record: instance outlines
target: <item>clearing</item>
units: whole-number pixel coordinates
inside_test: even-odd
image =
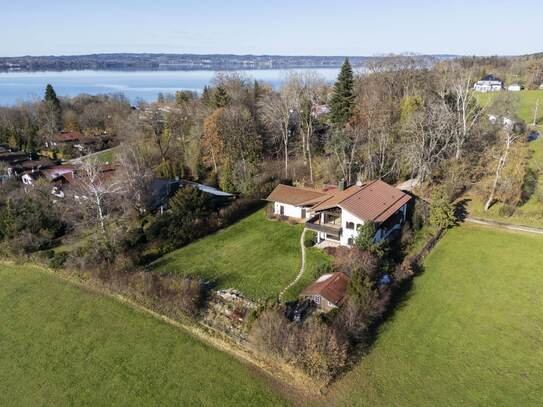
[[[85,291],[32,266],[8,266],[0,263],[0,367],[0,405],[185,405],[220,406],[287,405],[280,397],[274,394],[267,383],[235,359],[204,344],[185,333],[154,318],[136,311],[112,299]]]
[[[539,125],[537,126],[542,136],[534,141],[527,143],[527,156],[529,157],[528,168],[535,174],[537,181],[534,191],[526,202],[515,208],[513,215],[509,216],[503,210],[505,205],[501,203],[496,203],[487,211],[484,210],[484,203],[482,198],[473,194],[468,194],[464,197],[468,199],[468,211],[471,216],[482,218],[486,218],[503,222],[529,226],[543,227],[543,90],[526,90],[513,93],[518,96],[520,101],[519,105],[519,109],[517,113],[527,124],[531,124],[533,120],[533,110],[538,99],[539,101],[539,113],[536,121]],[[497,95],[494,93],[478,94],[478,102],[484,105]]]
[[[300,238],[304,225],[292,225],[266,219],[264,209],[259,211],[226,228],[166,255],[153,264],[153,268],[160,272],[175,272],[190,276],[197,276],[214,282],[217,288],[236,288],[251,298],[256,299],[276,298],[283,288],[295,279],[300,269],[301,261]],[[315,278],[314,274],[318,266],[328,262],[328,256],[317,248],[307,248],[305,271],[302,277],[285,295],[285,299],[292,299]]]
[[[425,272],[414,280],[414,286],[394,315],[380,330],[379,336],[371,351],[358,366],[333,387],[327,401],[335,405],[366,406],[414,405],[419,406],[458,405],[539,405],[543,396],[543,274],[540,269],[543,262],[543,237],[465,225],[449,231],[425,261]]]

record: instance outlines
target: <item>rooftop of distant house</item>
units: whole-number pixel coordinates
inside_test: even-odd
[[[82,134],[80,132],[74,131],[66,131],[68,132],[63,132],[57,133],[52,136],[52,140],[56,142],[74,142],[79,140],[82,138]]]

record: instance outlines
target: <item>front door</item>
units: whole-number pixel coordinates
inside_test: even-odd
[[[306,218],[306,209],[301,209],[301,218],[304,219]]]
[[[280,208],[280,215],[284,215],[284,206],[281,205]]]

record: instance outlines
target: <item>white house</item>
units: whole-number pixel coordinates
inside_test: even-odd
[[[399,230],[406,219],[407,211],[407,205],[412,197],[382,181],[378,180],[363,184],[359,183],[346,189],[341,188],[325,191],[319,191],[279,185],[270,195],[267,200],[274,202],[274,213],[305,221],[306,228],[315,231],[319,242],[329,241],[346,246],[351,246],[358,235],[359,228],[366,222],[370,221],[376,223],[378,231],[374,239],[379,240],[386,238],[395,230]]]
[[[514,92],[521,91],[522,87],[521,85],[517,84],[512,84],[508,86],[507,90],[510,91]]]
[[[500,91],[504,88],[504,84],[502,80],[498,78],[491,74],[484,77],[480,80],[475,83],[473,87],[474,90],[480,92],[491,92]]]
[[[311,207],[329,197],[328,193],[307,188],[296,187],[280,184],[272,192],[267,198],[268,201],[273,202],[273,210],[274,214],[295,219],[301,222],[309,218]]]

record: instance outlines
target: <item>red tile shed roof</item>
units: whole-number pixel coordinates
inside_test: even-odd
[[[339,305],[344,299],[350,279],[347,275],[342,272],[334,272],[329,274],[325,274],[303,290],[300,295],[305,296],[319,295],[334,305]]]
[[[79,140],[82,136],[82,134],[78,132],[72,131],[74,132],[64,132],[58,133],[52,136],[53,141],[60,142],[74,142]]]

